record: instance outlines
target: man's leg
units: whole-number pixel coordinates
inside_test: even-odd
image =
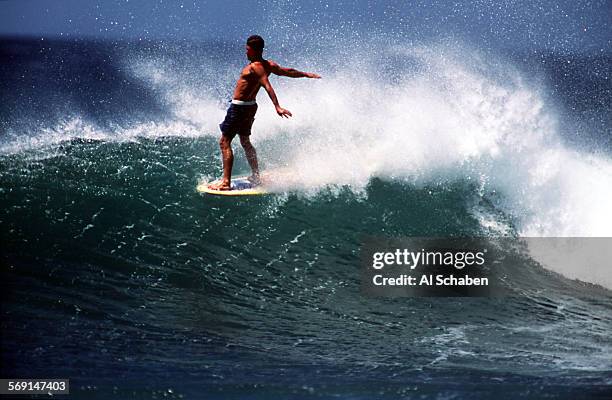
[[[256,151],[254,147],[250,141],[250,137],[246,135],[240,135],[240,140],[241,144],[244,149],[247,159],[252,171],[252,176],[248,179],[255,184],[259,184],[260,182],[258,163]]]
[[[217,185],[212,185],[211,188],[218,190],[231,190],[231,176],[233,164],[233,158],[234,160],[231,144],[232,138],[229,137],[222,134],[219,144],[221,149],[223,161],[223,173],[222,182]]]

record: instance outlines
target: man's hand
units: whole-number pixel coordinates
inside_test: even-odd
[[[321,76],[317,74],[313,73],[305,73],[305,76],[308,78],[321,79]]]
[[[279,106],[277,106],[276,109],[277,114],[281,117],[283,117],[288,118],[292,116],[292,114],[290,111],[283,108]]]

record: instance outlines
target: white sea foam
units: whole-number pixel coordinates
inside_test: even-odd
[[[262,154],[263,158],[281,164],[294,173],[289,186],[306,190],[327,185],[347,185],[361,190],[374,176],[386,179],[398,179],[419,184],[442,180],[471,179],[479,185],[483,196],[495,190],[497,206],[519,220],[519,234],[526,236],[612,236],[612,162],[603,155],[585,154],[567,147],[560,140],[554,108],[544,102],[540,88],[530,86],[516,69],[500,61],[490,62],[477,54],[461,53],[443,48],[402,49],[404,57],[420,60],[424,71],[390,82],[378,79],[368,64],[358,72],[342,71],[321,80],[282,81],[277,90],[283,105],[294,113],[294,118],[287,121],[277,117],[264,94],[260,95],[260,110],[254,130],[255,141],[270,140],[280,143],[273,154]]]

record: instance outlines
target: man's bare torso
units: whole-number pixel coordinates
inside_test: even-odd
[[[244,101],[251,101],[255,100],[257,94],[262,85],[260,81],[263,76],[269,76],[272,69],[272,63],[267,60],[263,60],[261,61],[256,61],[249,64],[242,69],[240,76],[237,81],[233,97],[233,99]]]

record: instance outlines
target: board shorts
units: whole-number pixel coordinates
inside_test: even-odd
[[[258,107],[256,103],[246,102],[249,104],[235,104],[233,101],[228,109],[224,121],[219,126],[223,135],[232,139],[238,134],[242,136],[247,136],[251,135],[251,128],[254,121],[256,112]]]

